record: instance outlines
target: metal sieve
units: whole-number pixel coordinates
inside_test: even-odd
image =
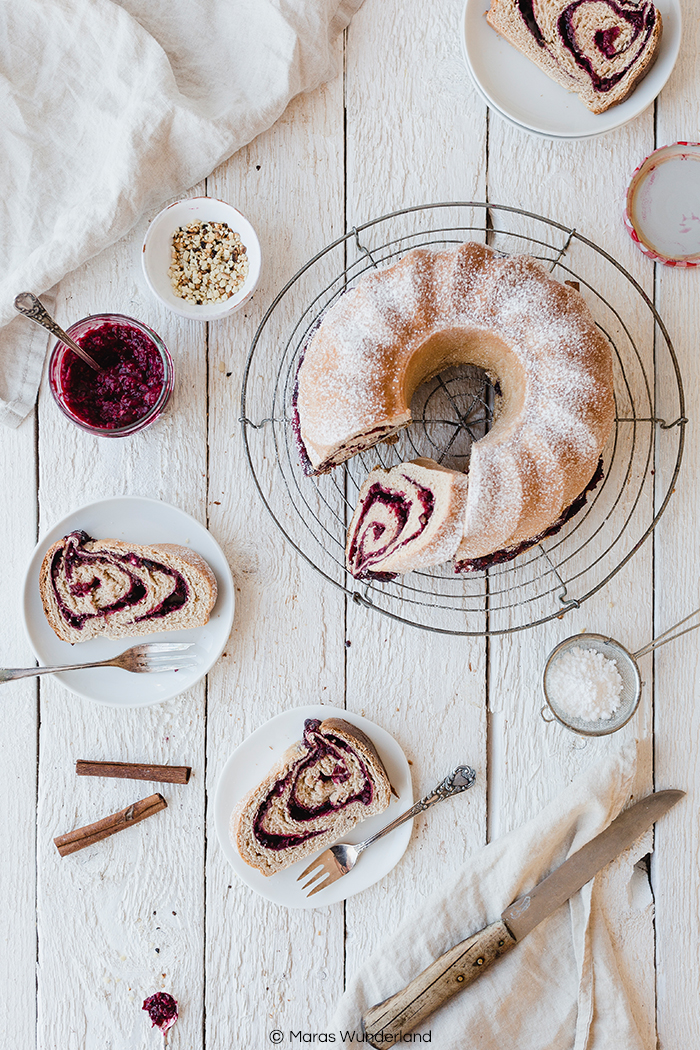
[[[554,648],[547,658],[543,676],[543,690],[547,706],[542,708],[541,717],[549,723],[555,719],[572,731],[584,736],[600,736],[607,735],[623,727],[632,717],[637,709],[641,695],[641,676],[637,660],[662,645],[700,627],[700,622],[680,631],[676,630],[700,612],[695,610],[635,653],[631,653],[620,643],[606,636],[592,633],[582,633],[565,639]],[[565,653],[578,646],[583,649],[592,650],[615,662],[623,683],[619,706],[610,719],[587,720],[573,715],[558,704],[550,689],[552,669]],[[547,707],[555,718],[546,717]]]

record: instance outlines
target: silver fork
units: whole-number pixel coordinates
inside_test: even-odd
[[[476,778],[476,772],[469,766],[458,766],[429,793],[413,805],[410,809],[372,836],[358,844],[339,843],[330,847],[313,860],[309,866],[298,876],[297,882],[310,876],[302,888],[306,889],[315,884],[307,895],[309,897],[330,885],[348,873],[355,865],[360,854],[376,841],[410,819],[441,801],[463,792],[472,786]]]
[[[33,676],[87,668],[110,667],[118,667],[133,673],[150,673],[174,671],[186,666],[191,662],[194,653],[174,660],[171,655],[177,652],[183,653],[193,647],[194,643],[144,643],[130,648],[112,659],[97,662],[58,666],[40,666],[22,669],[16,668],[0,669],[0,683]]]

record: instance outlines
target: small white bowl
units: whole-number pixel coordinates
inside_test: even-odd
[[[143,244],[141,258],[144,276],[153,294],[166,306],[179,315],[203,321],[220,319],[240,309],[252,295],[258,282],[261,266],[261,253],[258,239],[252,226],[238,210],[226,202],[211,197],[196,197],[175,202],[164,209],[150,222]],[[224,222],[239,235],[246,249],[249,266],[248,274],[243,285],[234,295],[220,302],[198,305],[175,295],[168,272],[171,262],[172,238],[177,229],[194,221]]]

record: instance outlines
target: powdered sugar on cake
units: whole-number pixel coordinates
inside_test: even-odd
[[[539,263],[525,256],[503,258],[482,245],[470,243],[445,251],[415,249],[390,268],[367,274],[329,310],[309,343],[298,376],[299,433],[314,472],[321,473],[410,423],[410,401],[418,385],[448,367],[466,362],[477,365],[498,381],[502,395],[495,424],[486,436],[473,444],[468,472],[469,490],[457,560],[468,560],[519,544],[549,527],[590,483],[613,422],[612,361],[610,346],[593,321],[581,295],[551,278]]]

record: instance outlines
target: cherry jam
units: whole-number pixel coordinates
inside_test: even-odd
[[[103,318],[90,318],[72,327],[69,334],[102,368],[98,373],[62,343],[56,345],[49,370],[53,394],[65,413],[83,428],[109,435],[117,436],[140,429],[155,419],[165,405],[172,389],[172,367],[169,354],[156,335],[139,323],[116,314]]]

